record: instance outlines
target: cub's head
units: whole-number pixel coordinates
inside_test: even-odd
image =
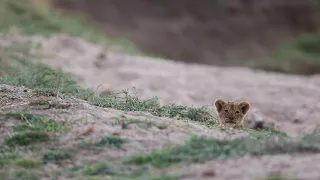
[[[215,101],[215,105],[220,119],[225,121],[227,123],[236,123],[243,120],[249,110],[250,106],[249,102],[244,101],[244,102],[237,103],[233,102],[226,102],[222,99],[218,99]]]

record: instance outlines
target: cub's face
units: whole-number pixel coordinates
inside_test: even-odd
[[[247,102],[242,102],[238,103],[232,102],[226,102],[222,99],[217,99],[215,103],[216,108],[219,115],[219,118],[223,121],[227,123],[236,123],[243,120],[248,111],[250,107],[250,104]]]

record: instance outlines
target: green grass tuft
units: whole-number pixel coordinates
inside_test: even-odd
[[[45,153],[43,156],[43,161],[45,164],[50,163],[57,164],[64,160],[71,160],[73,159],[73,155],[72,152],[70,152],[66,150],[50,150],[46,152]]]
[[[50,137],[47,133],[43,132],[31,131],[29,131],[24,132],[16,133],[10,136],[5,138],[5,144],[9,146],[26,146],[42,142],[46,142],[52,139]]]
[[[182,178],[178,176],[162,175],[152,175],[148,173],[148,174],[135,177],[136,176],[124,177],[119,177],[113,179],[115,180],[178,180]]]
[[[150,127],[150,126],[154,126],[160,129],[166,129],[167,127],[167,125],[154,122],[153,121],[143,120],[132,118],[128,118],[116,117],[117,122],[123,126],[126,127],[131,124],[145,124]]]
[[[84,170],[84,173],[91,176],[102,175],[116,175],[117,173],[117,171],[113,169],[110,165],[104,162],[100,163],[96,165],[88,167]]]
[[[164,175],[164,176],[153,177],[150,179],[155,180],[178,180],[181,178],[173,176]]]
[[[9,165],[13,161],[17,158],[18,158],[18,154],[16,152],[12,152],[12,149],[8,149],[2,148],[0,150],[0,169],[5,167]]]
[[[65,129],[66,123],[64,122],[57,122],[51,119],[47,119],[47,118],[32,114],[33,113],[25,112],[8,112],[4,113],[0,113],[0,118],[13,118],[17,119],[22,120],[23,123],[19,124],[14,127],[14,131],[17,132],[33,131],[40,132],[63,132]]]
[[[262,130],[257,130],[246,128],[242,129],[245,130],[250,133],[251,136],[256,137],[261,137],[276,136],[282,138],[289,138],[289,136],[285,132],[270,128],[260,129]]]
[[[298,180],[295,178],[291,178],[279,175],[272,175],[266,178],[257,178],[257,180]]]
[[[42,166],[43,164],[43,163],[39,161],[35,161],[30,159],[21,159],[23,160],[18,160],[15,164],[22,167],[27,168],[37,168]]]
[[[117,136],[109,136],[102,138],[98,143],[97,141],[96,146],[113,147],[120,149],[123,149],[123,144],[127,142],[127,140],[125,139],[123,139]]]
[[[7,179],[10,180],[8,179],[17,180],[39,180],[40,178],[40,176],[36,173],[28,171],[22,170],[11,170],[13,171],[9,171],[1,172],[0,170],[0,179],[7,180]]]
[[[28,112],[0,112],[0,117],[9,118],[13,118],[18,119],[24,121],[36,121],[41,120],[41,117],[37,116],[34,115]]]
[[[13,128],[15,133],[12,135],[5,138],[5,144],[11,146],[26,146],[42,142],[46,142],[51,140],[52,139],[49,133],[56,132],[63,132],[63,131],[65,127],[66,123],[60,122],[55,122],[55,121],[51,119],[47,120],[45,117],[41,117],[27,112],[9,112],[5,113],[0,113],[0,118],[13,118],[21,120],[23,122],[17,125]]]

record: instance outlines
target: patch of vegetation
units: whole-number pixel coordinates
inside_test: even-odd
[[[73,155],[72,152],[65,150],[48,150],[48,151],[44,153],[43,157],[43,161],[46,165],[48,163],[59,164],[61,161],[66,160],[71,160],[73,159]]]
[[[0,169],[5,167],[7,166],[18,157],[18,154],[16,152],[12,152],[12,149],[7,149],[1,148],[0,151]]]
[[[117,165],[117,168],[112,167],[109,163],[103,162],[99,162],[99,163],[89,166],[84,167],[80,166],[76,166],[70,169],[70,174],[69,172],[70,177],[74,177],[82,175],[81,174],[88,175],[88,179],[94,178],[101,179],[101,177],[106,176],[104,175],[111,176],[113,180],[167,180],[176,180],[180,179],[179,176],[174,176],[163,174],[159,175],[159,173],[153,171],[146,167],[132,168],[133,167],[127,168],[129,167],[118,167]]]
[[[301,138],[301,145],[300,143],[301,148],[309,148],[311,152],[312,150],[317,151],[319,148],[320,150],[320,127],[318,127],[314,129],[313,132],[310,133],[305,135]]]
[[[2,88],[1,90],[0,88],[0,92],[6,93],[10,93],[12,91],[6,88]]]
[[[266,178],[259,178],[256,180],[298,180],[295,178],[291,178],[279,175],[272,175]]]
[[[48,101],[44,100],[35,100],[37,101],[32,101],[28,104],[31,106],[37,106],[35,105],[44,106],[50,106],[50,103]]]
[[[144,175],[136,177],[118,177],[112,178],[115,180],[177,180],[182,179],[178,176],[162,175],[153,175],[147,174],[145,175]]]
[[[117,94],[97,94],[89,89],[84,89],[80,87],[72,76],[68,74],[53,70],[50,68],[39,65],[40,66],[31,66],[30,64],[29,70],[23,72],[17,73],[13,76],[8,75],[0,79],[0,83],[17,86],[24,86],[33,89],[38,93],[63,97],[64,96],[73,96],[88,101],[93,105],[126,111],[143,111],[148,112],[156,116],[172,118],[178,116],[182,119],[186,120],[190,120],[206,124],[214,127],[217,123],[217,118],[211,114],[209,110],[205,107],[197,108],[175,105],[174,104],[161,106],[157,98],[156,97],[146,100],[141,100],[134,96],[131,96],[126,90]]]
[[[41,119],[41,117],[33,115],[33,114],[26,112],[1,112],[0,115],[0,117],[9,118],[13,118],[25,121],[31,121],[29,120],[36,121],[37,121]]]
[[[249,132],[251,136],[260,137],[277,136],[281,138],[289,138],[289,137],[285,132],[270,128],[267,128],[259,130],[255,130],[247,128],[245,128],[243,129]]]
[[[30,159],[23,159],[16,161],[16,163],[15,164],[22,167],[30,169],[28,168],[37,168],[42,166],[43,164],[43,163],[39,161],[35,161]]]
[[[101,140],[96,143],[96,146],[110,147],[114,147],[119,149],[123,149],[123,144],[127,142],[127,140],[125,139],[123,139],[117,136],[108,136],[101,139]]]
[[[150,127],[150,126],[154,126],[160,129],[166,129],[167,127],[168,126],[164,124],[160,124],[152,121],[136,119],[132,118],[130,118],[116,117],[117,122],[122,125],[125,129],[128,125],[133,124],[145,124]]]
[[[167,167],[172,164],[183,162],[197,162],[195,163],[204,162],[216,158],[220,159],[244,156],[245,155],[256,155],[256,156],[268,154],[270,155],[275,154],[306,152],[320,152],[320,138],[313,144],[305,144],[304,138],[298,141],[297,142],[286,138],[279,138],[279,136],[271,136],[267,137],[263,136],[251,137],[251,136],[229,140],[220,140],[194,136],[185,145],[179,146],[173,149],[160,151],[161,152],[155,152],[145,155],[138,155],[125,159],[125,163],[138,165],[151,164],[156,167]],[[319,136],[319,134],[311,134],[308,136]]]
[[[15,133],[5,139],[5,143],[10,146],[27,146],[33,144],[35,144],[41,142],[45,142],[51,140],[49,133],[54,132],[62,132],[64,129],[65,123],[57,122],[51,119],[47,120],[45,117],[41,117],[27,112],[7,112],[5,113],[0,113],[0,117],[3,118],[13,118],[18,119],[23,121],[23,123],[16,125],[14,128]]]
[[[40,176],[36,173],[30,171],[20,170],[16,170],[12,171],[8,171],[2,172],[0,170],[0,179],[7,180],[7,179],[18,180],[39,180],[40,178]]]
[[[162,176],[154,177],[150,178],[153,180],[179,180],[180,178],[175,176],[171,176],[166,175]]]
[[[147,100],[141,100],[134,96],[129,95],[128,91],[123,91],[122,93],[124,97],[112,95],[100,95],[91,102],[93,105],[127,111],[141,111],[148,112],[155,116],[172,118],[178,116],[182,119],[195,121],[207,124],[208,125],[217,125],[216,117],[210,114],[210,112],[205,108],[196,108],[190,107],[171,104],[172,105],[167,105],[161,106],[156,96],[152,98]]]
[[[50,135],[49,137],[48,133],[43,132],[31,131],[28,131],[24,132],[16,133],[10,136],[5,138],[5,144],[9,146],[26,146],[42,142],[45,142],[51,140]]]
[[[171,176],[166,175],[162,176],[154,177],[150,178],[153,180],[179,180],[180,178],[175,176]]]
[[[13,118],[18,119],[23,121],[23,123],[19,124],[14,127],[14,131],[17,132],[35,131],[40,132],[63,132],[65,128],[66,124],[65,122],[57,122],[52,119],[48,119],[45,117],[38,116],[28,112],[8,112],[4,113],[0,113],[0,117],[9,118]]]
[[[43,118],[39,121],[19,124],[14,127],[14,130],[17,132],[30,131],[34,131],[51,132],[63,132],[65,129],[66,123],[64,122],[57,122],[51,119],[47,120],[46,118]]]
[[[252,62],[248,65],[252,68],[256,69],[260,69],[270,71],[281,72],[295,74],[301,74],[310,75],[320,73],[320,34],[319,33],[306,36],[300,37],[290,44],[282,47],[277,50],[271,57],[265,60],[258,61]]]
[[[52,103],[45,100],[43,100],[39,99],[41,100],[36,100],[29,102],[29,105],[32,106],[38,106],[42,108],[43,109],[49,109],[53,108],[58,109],[68,109],[71,105],[67,103],[68,104],[58,103]]]
[[[73,177],[80,176],[81,173],[78,172],[84,168],[83,166],[76,165],[70,168],[69,169],[68,173],[68,177]]]
[[[113,169],[110,165],[104,162],[102,162],[98,164],[93,166],[87,167],[84,171],[84,173],[91,176],[102,175],[116,175],[117,173],[117,171]]]

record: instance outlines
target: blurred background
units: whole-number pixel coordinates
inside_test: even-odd
[[[247,66],[254,68],[292,73],[312,74],[320,71],[319,55],[320,51],[320,0],[263,0],[259,1],[251,0],[203,0],[199,1],[189,0],[73,0],[51,0],[52,7],[79,13],[90,18],[100,25],[108,37],[122,38],[131,42],[141,51],[152,55],[162,57],[176,61],[182,61],[190,63],[212,64],[222,66]],[[43,0],[46,4],[50,0]]]
[[[106,37],[110,42],[118,44],[120,48],[125,49],[127,53],[136,53],[169,59],[173,61],[180,61],[221,66],[238,66],[296,74],[312,74],[320,72],[320,65],[319,61],[320,53],[320,0],[314,0],[203,0],[199,1],[189,0],[50,0],[1,0],[1,14],[0,27],[2,32],[17,26],[22,33],[37,34],[43,34],[47,35],[54,32],[66,32],[70,34],[84,36],[88,39],[102,40],[101,36]],[[89,24],[94,24],[93,28],[88,28]]]

